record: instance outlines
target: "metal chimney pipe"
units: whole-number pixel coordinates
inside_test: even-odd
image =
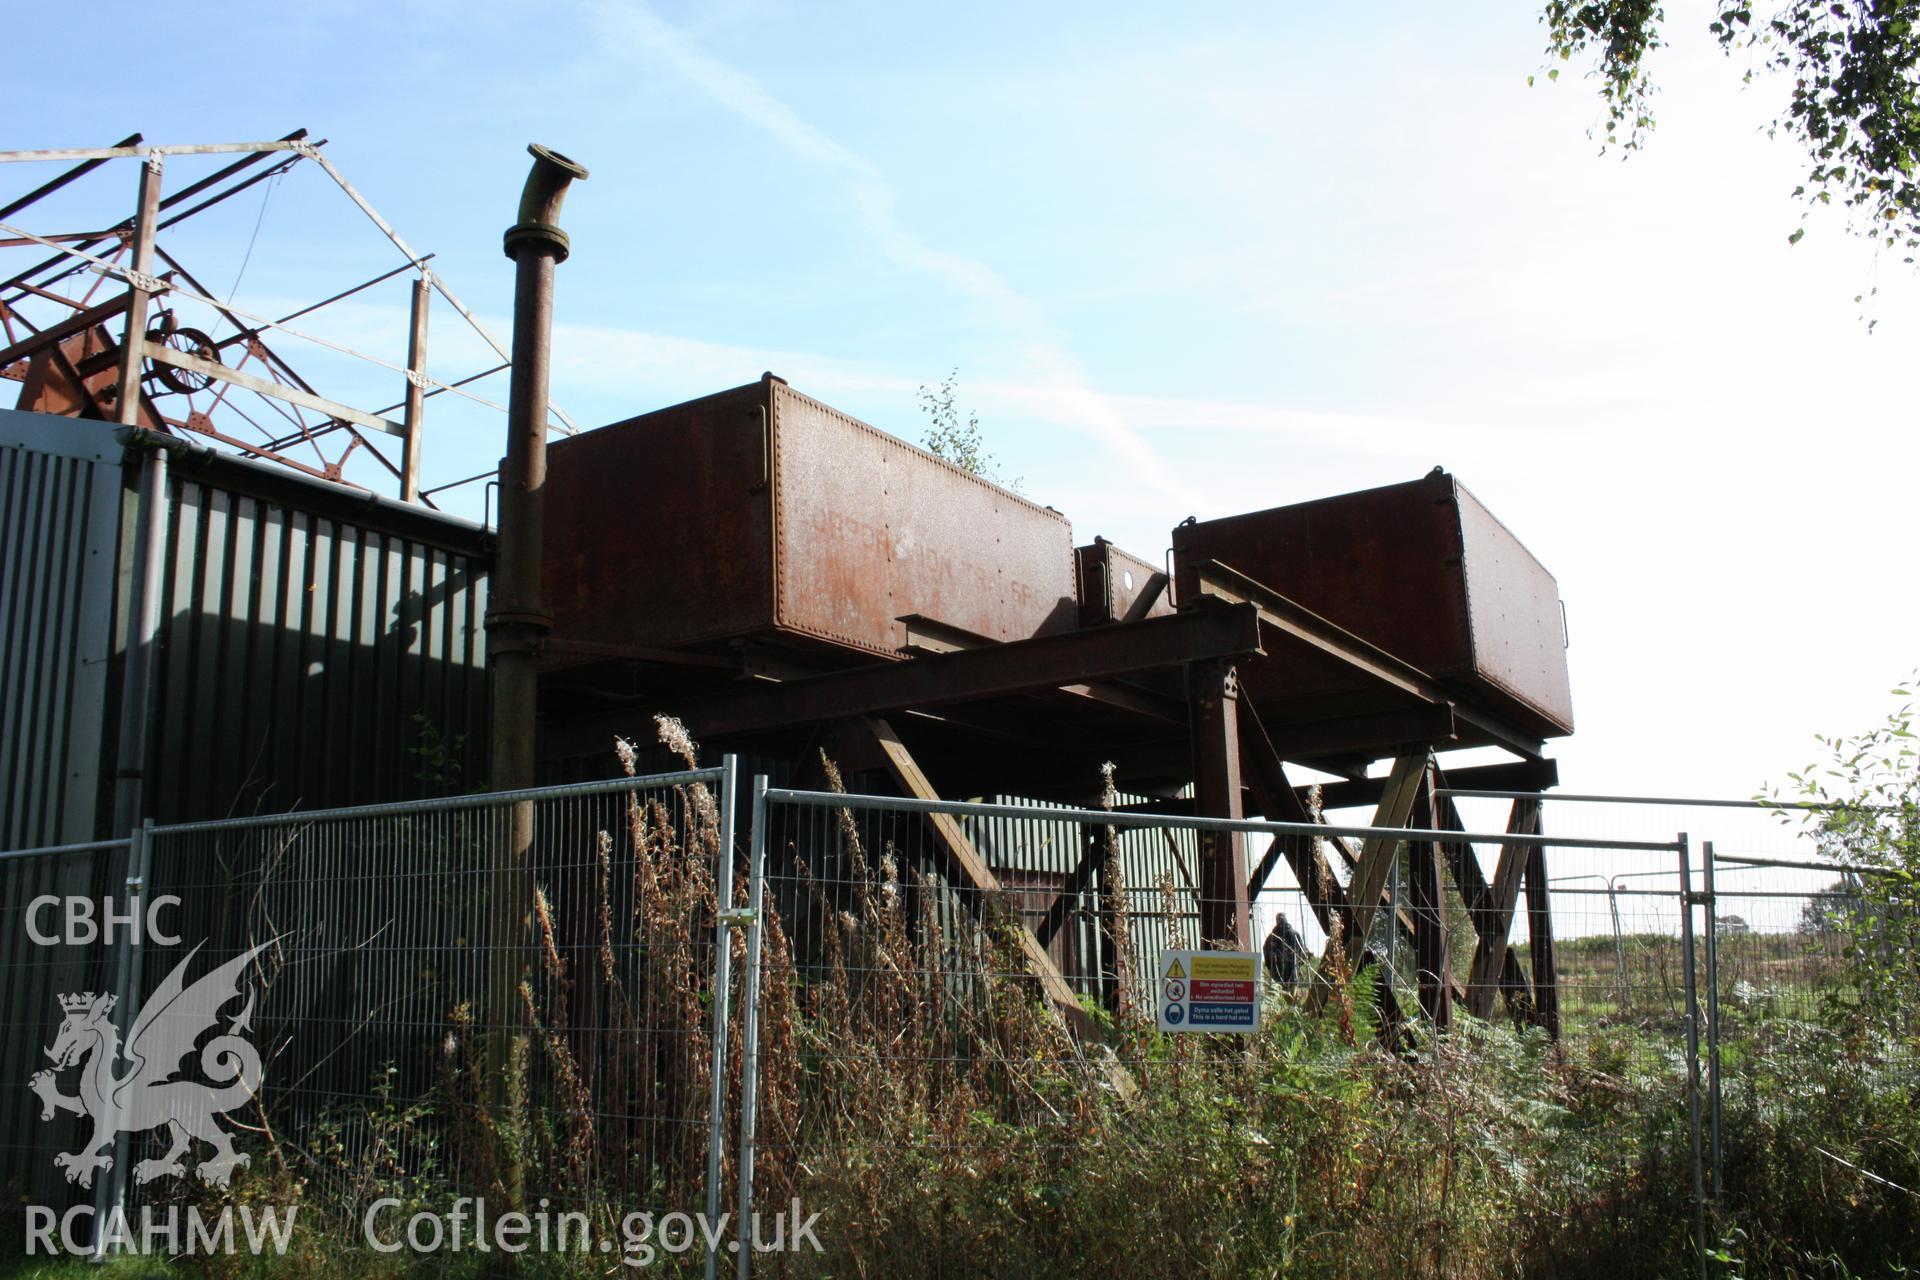
[[[526,788],[535,783],[536,654],[551,626],[551,614],[541,606],[541,577],[553,280],[554,268],[570,254],[569,236],[556,224],[566,191],[572,180],[586,178],[588,170],[566,157],[537,144],[527,148],[535,160],[522,192],[517,223],[505,232],[504,251],[516,264],[516,275],[507,450],[500,469],[499,542],[486,619],[492,701],[490,782],[494,790]],[[516,831],[515,853],[526,850]]]
[[[553,618],[540,602],[554,267],[569,255],[569,237],[556,223],[570,182],[587,177],[586,168],[542,145],[529,146],[534,162],[523,189],[517,222],[505,232],[504,251],[516,264],[507,450],[500,468],[499,537],[486,620],[491,695],[490,784],[494,790],[520,790],[536,783],[537,658]],[[532,876],[533,804],[524,800],[510,807],[508,842],[493,870],[489,936],[496,956],[487,1003],[493,1053],[488,1072],[497,1117],[505,1122],[514,1043],[522,1034],[515,996],[521,979],[534,894]],[[509,1199],[518,1203],[521,1191],[518,1162],[505,1171]]]

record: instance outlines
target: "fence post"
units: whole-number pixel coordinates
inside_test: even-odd
[[[748,875],[749,881],[746,970],[743,982],[743,1052],[739,1161],[739,1203],[736,1230],[740,1245],[737,1256],[737,1280],[748,1280],[756,1234],[752,1226],[753,1180],[757,1113],[759,1016],[767,814],[768,777],[756,774],[753,785]]]
[[[1608,901],[1613,933],[1616,964],[1617,1007],[1624,1016],[1630,1009],[1630,993],[1627,960],[1617,899],[1619,875],[1606,877]]]
[[[126,874],[123,887],[129,901],[129,911],[138,919],[121,949],[117,986],[116,1011],[123,1045],[138,1016],[143,968],[146,910],[132,906],[133,901],[146,902],[151,868],[152,819],[148,819],[129,830],[126,851]],[[113,1161],[109,1176],[101,1177],[96,1188],[94,1252],[96,1259],[105,1260],[113,1209],[125,1209],[128,1188],[127,1167],[130,1156],[130,1135],[116,1121]],[[117,1116],[118,1102],[110,1096],[106,1104]]]
[[[1722,1210],[1722,1104],[1720,1063],[1717,955],[1717,899],[1715,891],[1715,846],[1711,840],[1703,843],[1702,874],[1707,926],[1705,943],[1708,1101],[1710,1140],[1711,1198],[1717,1230]]]
[[[1696,1253],[1701,1276],[1707,1276],[1705,1198],[1703,1181],[1699,1073],[1699,1012],[1694,973],[1693,895],[1691,884],[1688,835],[1681,832],[1677,841],[1681,917],[1682,969],[1686,1010],[1686,1042],[1687,1080],[1695,1218]]]
[[[731,976],[731,931],[740,921],[733,906],[734,834],[738,760],[733,753],[723,756],[719,821],[719,847],[716,861],[714,942],[715,950],[709,1144],[706,1205],[708,1247],[705,1262],[705,1280],[715,1280],[719,1247],[716,1230],[721,1205],[724,1141],[724,1118]]]

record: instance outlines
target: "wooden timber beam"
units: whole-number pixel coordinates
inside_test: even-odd
[[[1525,844],[1503,843],[1492,882],[1488,887],[1488,899],[1483,908],[1471,911],[1478,937],[1468,985],[1468,1012],[1483,1019],[1491,1016],[1496,995],[1507,976],[1506,967],[1512,956],[1508,936],[1529,850]],[[1513,804],[1507,828],[1509,833],[1522,833],[1532,824],[1524,808],[1537,808],[1537,802],[1517,801]],[[1519,977],[1516,959],[1513,976]]]
[[[1017,923],[1015,934],[1027,968],[1037,980],[1045,997],[1082,1036],[1091,1036],[1095,1027],[1046,949],[1024,923]],[[926,816],[955,878],[992,900],[1001,894],[1002,886],[954,816],[935,813]],[[859,721],[860,727],[880,750],[895,781],[913,798],[938,802],[941,797],[892,728],[883,719],[869,718]],[[1130,1074],[1115,1061],[1107,1062],[1107,1075],[1121,1097],[1131,1098],[1138,1088]]]
[[[1511,900],[1504,916],[1496,915],[1496,891],[1486,883],[1474,848],[1465,840],[1444,843],[1443,850],[1475,926],[1476,942],[1491,935],[1496,939],[1495,948],[1498,959],[1497,988],[1508,993],[1509,1002],[1528,991],[1529,981],[1508,941],[1512,908]],[[1464,822],[1452,800],[1444,791],[1449,775],[1441,775],[1443,794],[1437,795],[1436,824],[1439,828],[1465,832]],[[1516,870],[1524,867],[1525,850],[1515,851],[1512,868]],[[1509,823],[1509,835],[1519,831]],[[1474,1008],[1469,991],[1468,1008]]]
[[[1528,902],[1529,955],[1532,972],[1535,1017],[1553,1039],[1560,1038],[1557,968],[1555,953],[1545,846],[1535,843],[1529,847],[1524,876]],[[1539,834],[1542,829],[1538,803],[1531,803],[1530,834]]]
[[[1347,961],[1351,966],[1359,957],[1386,884],[1391,864],[1400,842],[1396,837],[1384,835],[1365,838],[1349,889],[1351,921],[1344,943]],[[1426,753],[1405,755],[1395,760],[1385,792],[1370,825],[1377,828],[1406,828],[1428,763]]]
[[[781,682],[763,682],[688,702],[681,715],[691,730],[707,738],[766,731],[814,721],[916,709],[1099,682],[1104,679],[1194,662],[1260,653],[1259,619],[1253,607],[1196,609],[1177,615],[934,655]]]
[[[1445,886],[1438,846],[1435,841],[1421,840],[1409,845],[1409,881],[1416,979],[1421,1007],[1434,1027],[1444,1030],[1452,1026],[1454,986],[1450,962]],[[1414,826],[1431,830],[1434,824],[1436,770],[1429,761],[1420,778],[1412,819]]]
[[[1331,936],[1333,917],[1346,913],[1348,899],[1340,883],[1334,878],[1323,854],[1311,837],[1276,837],[1248,881],[1250,902],[1262,892],[1281,858],[1285,856],[1323,932]],[[1244,770],[1253,799],[1263,815],[1271,820],[1301,823],[1319,821],[1308,811],[1301,789],[1290,786],[1282,762],[1267,740],[1259,718],[1250,706],[1243,708],[1241,740]],[[1396,925],[1411,944],[1416,937],[1416,917],[1404,908],[1397,912]],[[1326,840],[1352,868],[1358,862],[1343,838],[1329,835]],[[1450,972],[1447,978],[1450,1000],[1464,1000],[1466,991]]]

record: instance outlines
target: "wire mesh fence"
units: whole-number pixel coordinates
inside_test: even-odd
[[[717,884],[728,877],[720,769],[508,794],[145,829],[115,861],[61,854],[0,860],[8,951],[0,959],[10,1023],[6,1061],[10,1086],[52,1033],[77,1045],[73,1124],[34,1124],[26,1088],[8,1089],[10,1156],[40,1192],[65,1173],[70,1195],[165,1209],[230,1187],[241,1169],[314,1217],[339,1210],[344,1235],[354,1234],[352,1215],[377,1198],[390,1199],[399,1225],[417,1210],[474,1202],[551,1208],[585,1241],[621,1212],[684,1207],[708,1185],[714,1095]],[[125,902],[144,886],[165,904],[163,932],[96,946],[34,946],[23,924],[30,900],[74,890]],[[528,835],[515,843],[516,811]]]
[[[348,1238],[369,1201],[457,1215],[462,1198],[574,1214],[575,1249],[613,1238],[628,1215],[733,1209],[747,1269],[754,1210],[847,1205],[826,1262],[783,1264],[798,1275],[904,1249],[937,1249],[951,1205],[913,1190],[953,1172],[1109,1162],[1113,1212],[1181,1213],[1162,1142],[1224,1141],[1294,1151],[1339,1142],[1423,1185],[1422,1144],[1468,1141],[1405,1121],[1378,1150],[1302,1099],[1390,1093],[1422,1124],[1459,1124],[1422,1100],[1525,1084],[1542,1107],[1573,1105],[1552,1090],[1567,1070],[1638,1096],[1648,1122],[1700,1154],[1665,1173],[1696,1205],[1695,1243],[1712,1237],[1711,1208],[1758,1166],[1752,1147],[1792,1060],[1817,1041],[1861,1071],[1916,1086],[1912,1027],[1851,1037],[1831,1015],[1867,1001],[1862,949],[1907,947],[1864,870],[1846,871],[1770,813],[1723,843],[1694,843],[1673,828],[1725,813],[1523,796],[1461,795],[1461,814],[1483,831],[1215,821],[1147,813],[776,791],[735,798],[730,767],[498,795],[146,829],[127,841],[0,856],[0,1060],[7,1192],[32,1203],[167,1206],[218,1193],[237,1176],[299,1195],[311,1218],[337,1209]],[[1207,1037],[1160,1031],[1167,954],[1209,945],[1204,846],[1243,841],[1262,1028],[1252,1037]],[[87,1146],[100,1083],[186,1058],[211,1087],[163,1116],[124,1100],[103,1145]],[[1519,1121],[1478,1168],[1494,1180],[1529,1131]],[[1379,1216],[1380,1257],[1396,1256],[1395,1215]],[[53,1056],[64,1108],[35,1087]],[[67,928],[72,901],[96,923],[84,939]]]
[[[53,1064],[47,1052],[51,1016],[57,1021],[61,997],[77,993],[109,993],[115,989],[117,952],[102,941],[101,903],[124,897],[129,842],[124,840],[0,854],[0,1127],[0,1187],[10,1203],[28,1202],[63,1206],[92,1199],[69,1183],[47,1157],[51,1150],[77,1149],[84,1133],[83,1119],[62,1112],[43,1122],[44,1103],[32,1086]],[[83,946],[58,945],[70,934],[88,939]],[[76,904],[74,928],[69,930],[66,903]]]
[[[1013,1159],[995,1135],[1019,1134],[1020,1161],[1072,1163],[1123,1134],[1142,1140],[1201,1096],[1240,1098],[1252,1117],[1298,1088],[1350,1089],[1364,1072],[1345,1051],[1376,1045],[1412,1070],[1470,1079],[1478,1067],[1463,1042],[1433,1035],[1437,1004],[1470,1002],[1481,930],[1498,962],[1483,976],[1496,1026],[1517,1026],[1505,1051],[1542,1062],[1556,1051],[1535,992],[1570,974],[1564,958],[1533,970],[1557,923],[1634,945],[1628,964],[1607,949],[1580,963],[1577,997],[1561,1006],[1566,1022],[1611,1033],[1637,1063],[1634,1087],[1666,1097],[1668,1122],[1686,1129],[1692,1100],[1677,841],[1428,832],[1255,822],[1229,823],[1132,813],[916,801],[778,790],[766,793],[753,826],[765,900],[756,1071],[761,1112],[746,1141],[752,1199],[869,1203],[873,1218],[849,1227],[873,1238],[842,1242],[850,1255],[934,1248],[944,1228],[930,1206],[884,1192],[949,1164]],[[1323,882],[1255,885],[1249,908],[1260,953],[1263,1032],[1231,1046],[1158,1031],[1158,1006],[1173,992],[1163,968],[1169,953],[1208,946],[1198,843],[1231,832],[1245,839],[1249,864],[1316,866]],[[1558,865],[1663,868],[1661,887],[1591,904],[1550,901],[1543,887],[1532,906],[1553,918],[1528,926],[1528,906],[1509,891],[1498,928],[1453,894],[1407,894],[1389,878],[1368,924],[1355,908],[1366,858],[1391,857],[1405,881],[1421,847],[1446,843],[1455,861],[1506,848],[1514,865],[1550,851]],[[1169,1196],[1150,1181],[1130,1188],[1144,1202]],[[1262,858],[1268,840],[1291,849]]]

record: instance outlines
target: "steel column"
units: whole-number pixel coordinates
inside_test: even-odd
[[[1196,809],[1200,816],[1240,820],[1244,815],[1240,769],[1238,714],[1239,693],[1237,672],[1228,661],[1196,662],[1189,670]],[[1199,834],[1199,878],[1202,945],[1244,950],[1251,947],[1244,836],[1239,831],[1204,831]]]
[[[403,421],[405,429],[402,463],[402,502],[420,501],[420,478],[423,444],[428,326],[431,291],[428,273],[423,269],[412,285],[409,340],[407,358],[407,380]]]
[[[1558,986],[1547,862],[1545,845],[1536,842],[1527,851],[1524,880],[1528,903],[1529,947],[1536,1017],[1553,1039],[1558,1040],[1561,1032],[1558,1001]],[[1541,825],[1536,812],[1535,834],[1540,833]]]
[[[159,624],[161,579],[168,500],[165,450],[149,450],[142,473],[133,609],[135,628],[128,641],[124,670],[113,835],[129,835],[143,815],[150,675]],[[133,231],[132,278],[128,297],[116,388],[115,414],[123,426],[137,426],[140,422],[142,353],[151,293],[147,286],[152,266],[162,177],[162,159],[156,152],[140,169],[139,204]]]

